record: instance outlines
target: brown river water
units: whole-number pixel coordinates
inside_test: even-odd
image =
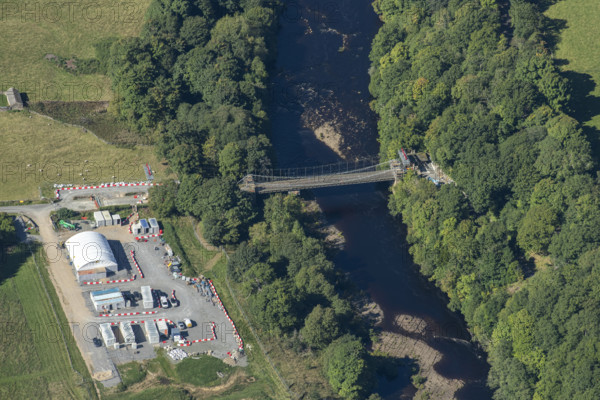
[[[287,6],[282,14],[277,49],[277,60],[273,76],[272,137],[279,168],[304,167],[341,161],[341,154],[349,159],[378,155],[376,115],[369,108],[369,54],[371,42],[381,24],[369,1],[353,0],[332,1],[298,0],[285,2]],[[410,256],[401,224],[389,215],[387,204],[388,185],[364,184],[337,188],[320,189],[313,192],[327,219],[342,232],[346,240],[345,248],[335,256],[336,266],[349,274],[360,288],[366,291],[385,313],[382,328],[387,331],[403,334],[408,334],[395,320],[398,316],[417,318],[426,322],[426,329],[413,335],[441,353],[443,358],[433,366],[442,377],[464,380],[466,385],[455,394],[458,399],[491,399],[491,395],[484,385],[489,367],[485,361],[485,356],[469,343],[470,336],[461,317],[447,309],[447,300],[435,286],[420,275]],[[386,399],[410,398],[415,390],[410,384],[408,371],[400,371],[399,377],[392,381],[380,379],[377,391]]]

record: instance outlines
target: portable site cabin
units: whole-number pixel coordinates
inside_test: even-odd
[[[92,291],[90,295],[92,302],[96,311],[111,310],[116,310],[125,307],[125,302],[124,298],[122,294],[118,288],[111,288],[107,289],[98,291]]]
[[[141,233],[143,234],[147,234],[149,231],[149,225],[146,219],[141,219],[139,222],[141,226]]]
[[[133,331],[133,329],[131,325],[131,322],[127,321],[123,321],[125,322],[120,322],[119,327],[120,330],[125,342],[125,344],[132,344],[136,343],[135,340],[135,335]]]
[[[169,327],[166,321],[164,320],[159,320],[156,322],[158,330],[159,331],[161,335],[163,335],[167,338],[169,338]]]
[[[152,234],[159,234],[160,229],[157,220],[154,218],[150,218],[148,221],[150,227],[149,229],[149,233]]]
[[[102,211],[102,215],[104,218],[106,226],[110,226],[114,224],[113,223],[112,218],[110,212],[105,210],[106,211]]]
[[[68,239],[65,243],[69,256],[73,264],[78,282],[91,281],[97,281],[106,277],[108,272],[116,273],[118,270],[118,265],[109,244],[107,240],[102,234],[92,231],[87,231],[79,233]]]
[[[141,290],[143,301],[143,305],[145,309],[154,308],[154,300],[152,294],[151,287],[149,286],[143,286],[142,285]]]
[[[112,224],[116,226],[121,226],[121,219],[120,215],[116,214],[114,215],[112,215]]]
[[[98,211],[95,211],[93,215],[94,215],[95,223],[96,227],[98,227],[105,226],[106,225],[102,212]]]
[[[160,342],[160,335],[158,330],[154,321],[150,320],[146,321],[145,322],[145,328],[147,336],[149,343],[154,344],[156,344]]]
[[[141,234],[142,232],[142,230],[140,222],[134,223],[131,227],[132,234],[137,235]]]
[[[116,343],[116,339],[111,327],[110,323],[104,323],[99,325],[101,335],[103,339],[106,346],[107,347],[114,346]]]

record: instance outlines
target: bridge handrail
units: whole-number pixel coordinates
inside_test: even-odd
[[[251,177],[253,181],[257,179],[260,180],[264,179],[270,182],[295,180],[302,179],[315,178],[327,176],[343,175],[347,175],[366,172],[380,172],[377,167],[386,166],[390,166],[398,160],[393,159],[388,161],[373,165],[361,168],[340,172],[318,174],[287,176],[274,175],[254,174],[248,174],[237,183],[242,184],[247,183],[248,178]],[[389,169],[385,169],[384,171],[389,171]]]

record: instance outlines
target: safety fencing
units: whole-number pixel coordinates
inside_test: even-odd
[[[139,273],[141,278],[143,279],[144,277],[144,275],[140,267],[135,258],[135,254],[133,250],[131,250],[131,257]]]
[[[216,334],[215,330],[216,326],[214,322],[211,322],[211,325],[212,337],[208,338],[192,340],[191,341],[187,340],[182,343],[178,343],[177,346],[184,347],[190,346],[194,343],[206,342],[216,340]]]
[[[138,236],[135,237],[136,241],[139,241],[141,239],[146,239],[150,238],[159,237],[162,235],[162,232],[158,234],[152,234],[148,235]]]
[[[211,290],[217,299],[218,302],[220,307],[223,311],[226,317],[232,326],[233,327],[234,335],[238,344],[238,348],[240,352],[243,352],[243,342],[241,337],[238,332],[234,322],[229,315],[218,294],[213,284],[212,280],[208,280]]]
[[[80,186],[62,187],[55,190],[56,199],[60,199],[60,192],[63,191],[79,190],[92,189],[97,189],[115,187],[119,187],[142,186],[157,186],[161,184],[156,183],[139,182],[135,183],[117,183],[105,184],[90,186]]]
[[[94,285],[105,284],[120,283],[131,282],[136,280],[136,275],[132,275],[134,276],[130,279],[111,280],[109,281],[103,282],[99,281],[89,282],[83,282],[84,285]]]
[[[123,316],[142,315],[150,315],[155,314],[158,312],[156,311],[151,311],[147,312],[133,312],[127,313],[107,314],[101,314],[98,316],[103,317],[118,317]]]

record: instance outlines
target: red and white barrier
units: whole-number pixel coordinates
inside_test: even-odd
[[[243,352],[243,341],[241,337],[238,332],[234,322],[233,321],[230,317],[219,296],[213,284],[212,280],[208,280],[211,290],[217,299],[218,302],[220,307],[223,311],[224,312],[226,317],[233,327],[234,335],[238,343],[238,349]]]
[[[84,285],[92,285],[105,284],[120,283],[131,282],[136,280],[136,275],[133,275],[133,278],[129,279],[112,280],[110,281],[102,282],[98,281],[90,282],[83,282]]]
[[[140,267],[135,258],[135,255],[133,250],[131,250],[131,257],[139,273],[141,278],[143,279],[144,277],[143,273]]]
[[[158,312],[156,311],[153,311],[149,312],[133,312],[127,313],[107,314],[101,314],[98,316],[103,317],[116,317],[125,316],[140,315],[144,314],[145,315],[151,314],[155,314]]]
[[[157,234],[144,235],[144,236],[135,237],[136,241],[140,240],[141,239],[146,239],[156,237],[160,237],[162,235],[162,231],[161,233]]]
[[[118,187],[141,186],[157,186],[161,185],[157,183],[137,182],[139,183],[134,183],[112,184],[108,184],[92,186],[82,186],[64,187],[56,189],[55,194],[57,199],[60,199],[60,191],[68,190],[67,191],[73,190],[96,189],[106,188],[113,187]]]
[[[176,345],[182,347],[187,346],[191,346],[191,344],[196,343],[211,341],[216,340],[216,334],[215,330],[216,326],[214,322],[211,322],[211,325],[212,337],[208,338],[192,340],[190,341],[186,340],[186,341],[182,343],[179,343]]]

